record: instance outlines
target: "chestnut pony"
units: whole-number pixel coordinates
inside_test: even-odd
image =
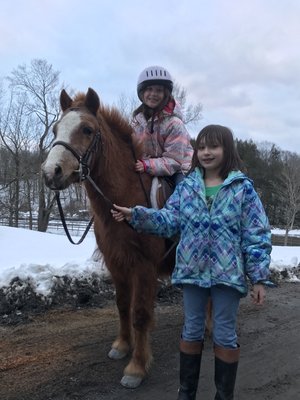
[[[83,180],[89,198],[94,219],[94,228],[97,244],[102,253],[107,267],[111,274],[116,291],[116,302],[119,314],[119,333],[108,354],[111,359],[120,359],[131,353],[131,359],[125,368],[121,383],[124,386],[132,388],[139,386],[146,374],[151,362],[152,356],[149,341],[149,331],[153,323],[154,305],[156,294],[158,277],[162,274],[170,274],[174,266],[174,254],[164,257],[168,246],[166,240],[158,237],[135,232],[127,223],[118,223],[112,217],[110,211],[113,203],[131,206],[138,204],[148,206],[147,195],[150,191],[151,179],[149,175],[136,173],[134,168],[135,162],[141,155],[141,148],[132,140],[132,128],[116,109],[110,109],[101,105],[97,93],[90,87],[86,94],[78,93],[73,100],[63,89],[60,96],[61,117],[53,129],[55,137],[52,147],[42,167],[46,185],[52,189],[58,191]]]

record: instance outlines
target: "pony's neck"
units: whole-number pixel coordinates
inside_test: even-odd
[[[99,152],[95,157],[95,166],[91,172],[91,177],[104,194],[111,202],[121,202],[131,190],[133,183],[138,177],[134,169],[135,161],[133,144],[129,142],[125,142],[114,135],[107,135],[102,132],[102,148],[99,148]],[[93,194],[91,197],[94,198]]]

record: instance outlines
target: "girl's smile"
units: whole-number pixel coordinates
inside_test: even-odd
[[[199,147],[197,153],[198,159],[201,165],[205,170],[209,170],[211,172],[217,172],[219,171],[223,161],[223,157],[224,153],[223,148],[221,145],[210,145],[210,146],[203,144],[202,146],[201,143]]]
[[[143,94],[143,101],[147,106],[151,108],[155,108],[158,107],[163,100],[165,95],[164,86],[160,85],[151,85],[153,86],[148,86],[145,90]]]

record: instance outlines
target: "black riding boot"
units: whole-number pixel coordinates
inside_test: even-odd
[[[177,400],[193,400],[196,398],[196,394],[198,386],[201,362],[202,350],[202,342],[189,342],[181,341],[180,346],[180,387],[178,392],[178,396]]]
[[[234,390],[238,365],[240,351],[239,347],[236,349],[227,349],[215,346],[215,383],[217,391],[215,396],[215,400],[232,400],[234,397]]]

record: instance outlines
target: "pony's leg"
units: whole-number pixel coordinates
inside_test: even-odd
[[[118,336],[114,342],[113,341],[112,347],[108,355],[112,359],[121,359],[125,357],[128,353],[130,349],[131,345],[131,319],[130,310],[131,300],[130,295],[131,291],[129,282],[125,282],[123,275],[122,281],[118,279],[114,279],[114,281],[116,292],[116,302],[119,314],[119,332]]]
[[[126,387],[135,388],[140,385],[148,371],[152,360],[152,354],[149,341],[149,331],[153,323],[154,303],[156,294],[157,278],[155,267],[150,263],[144,260],[143,265],[136,266],[135,271],[135,275],[133,278],[133,286],[134,288],[132,300],[132,323],[134,331],[134,346],[131,360],[124,370],[124,375],[121,381],[121,384]]]

